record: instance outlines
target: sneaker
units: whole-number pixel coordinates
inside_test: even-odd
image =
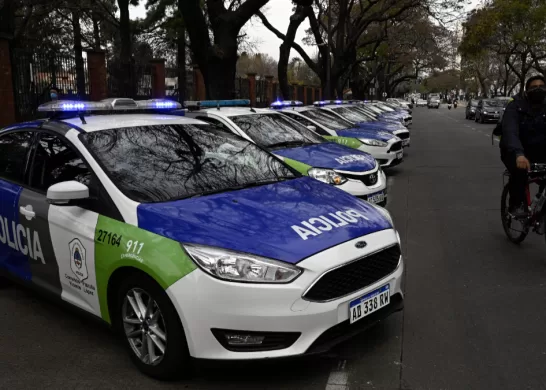
[[[519,219],[523,219],[527,217],[528,216],[528,212],[527,208],[522,205],[518,206],[512,207],[509,208],[509,212],[514,218]]]

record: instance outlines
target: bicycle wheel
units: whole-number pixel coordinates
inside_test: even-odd
[[[519,244],[525,239],[529,232],[529,228],[527,225],[526,221],[522,220],[515,219],[508,213],[509,207],[509,194],[508,183],[504,188],[502,193],[501,202],[501,216],[503,228],[508,239],[515,244]]]

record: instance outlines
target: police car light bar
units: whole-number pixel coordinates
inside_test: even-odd
[[[177,102],[165,99],[151,99],[147,100],[136,101],[138,109],[173,109],[173,110],[182,108],[181,104]]]
[[[38,112],[71,112],[94,111],[100,111],[111,110],[112,106],[107,104],[106,102],[86,102],[67,100],[61,100],[57,101],[51,101],[43,104],[38,107]]]
[[[270,107],[273,108],[293,107],[299,106],[303,106],[303,102],[299,101],[277,101],[273,103],[272,103]]]
[[[209,108],[232,107],[250,106],[250,100],[246,99],[236,99],[234,100],[214,100],[192,101],[188,101],[184,102],[184,107],[201,108]]]

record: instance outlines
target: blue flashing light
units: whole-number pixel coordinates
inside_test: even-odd
[[[339,104],[343,104],[343,101],[341,100],[336,100],[332,103]]]
[[[277,101],[271,104],[270,108],[279,109],[285,107],[290,107],[303,106],[303,102],[299,101],[291,101],[287,100],[285,101]]]
[[[38,107],[38,112],[72,112],[95,111],[103,111],[112,109],[111,106],[103,102],[86,102],[67,100],[59,100],[57,101],[51,101],[43,104]]]
[[[165,99],[149,99],[151,100],[136,101],[137,105],[139,109],[155,109],[164,110],[162,109],[169,110],[179,109],[182,107],[180,103],[173,101]]]

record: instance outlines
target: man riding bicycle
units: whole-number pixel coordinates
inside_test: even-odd
[[[501,153],[501,159],[510,173],[509,186],[510,198],[509,211],[515,218],[524,218],[527,214],[526,195],[525,190],[528,178],[527,174],[531,167],[531,163],[546,162],[546,85],[544,76],[533,76],[527,80],[524,91],[520,96],[516,96],[506,107],[502,122],[502,135],[500,143]]]

